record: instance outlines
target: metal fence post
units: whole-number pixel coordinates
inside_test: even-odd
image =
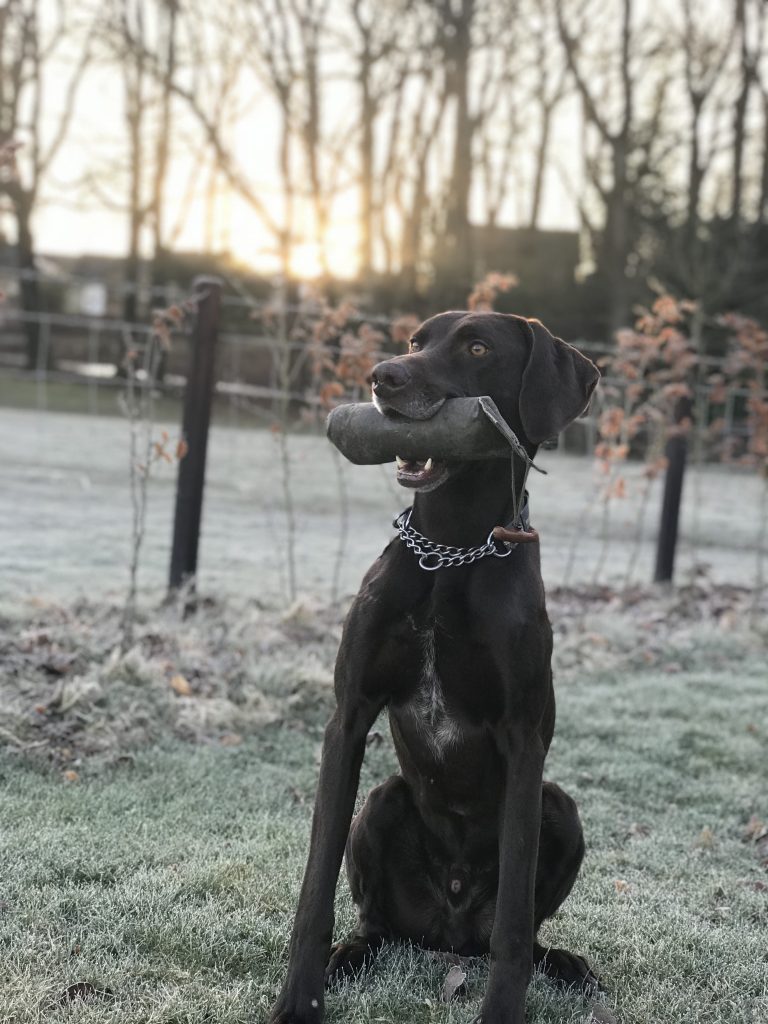
[[[197,315],[191,338],[190,360],[184,397],[182,434],[188,446],[186,455],[179,461],[173,536],[169,581],[169,589],[174,590],[189,582],[193,586],[197,567],[198,546],[202,512],[207,445],[215,377],[215,355],[218,336],[222,283],[217,277],[199,277],[194,280],[193,293],[197,301]]]
[[[654,582],[670,582],[673,576],[684,475],[687,458],[687,432],[680,430],[672,434],[667,441],[665,453],[667,460],[667,465],[657,545]],[[680,398],[675,411],[675,421],[678,425],[691,416],[692,403],[690,398]]]

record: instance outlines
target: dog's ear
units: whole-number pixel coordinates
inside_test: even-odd
[[[585,410],[600,375],[595,364],[572,346],[554,336],[537,320],[521,319],[521,327],[529,337],[531,348],[522,377],[519,404],[521,422],[526,435],[532,443],[539,444],[556,435]]]

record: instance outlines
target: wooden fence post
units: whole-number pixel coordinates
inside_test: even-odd
[[[222,282],[216,277],[197,277],[193,285],[193,294],[197,302],[197,315],[191,337],[190,359],[184,396],[182,435],[188,447],[186,455],[179,461],[172,548],[169,579],[169,588],[174,591],[189,581],[193,587],[197,566],[198,546],[202,512],[207,445],[215,378],[215,354],[217,345],[221,300]]]
[[[680,508],[687,455],[687,432],[683,430],[673,432],[667,442],[665,452],[667,463],[665,482],[657,544],[654,582],[669,582],[673,579],[674,565],[678,533]],[[675,422],[678,426],[691,416],[693,402],[688,397],[679,399],[675,411]]]

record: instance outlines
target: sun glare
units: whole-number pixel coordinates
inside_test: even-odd
[[[301,280],[310,281],[322,276],[322,264],[319,244],[312,242],[297,244],[291,252],[290,263],[290,271],[293,276]]]

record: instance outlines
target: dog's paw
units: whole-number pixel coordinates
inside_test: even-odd
[[[324,1008],[322,994],[310,997],[285,991],[278,998],[269,1015],[266,1024],[321,1024],[323,1017]]]
[[[543,974],[556,984],[564,988],[580,991],[586,995],[592,995],[605,991],[598,977],[583,957],[560,948],[550,948],[542,951],[541,957],[537,959],[536,966]]]
[[[336,943],[331,949],[330,955],[325,972],[325,981],[326,987],[345,977],[356,977],[369,967],[381,947],[383,940],[379,937],[355,937],[349,941]]]
[[[513,1018],[504,1012],[498,1013],[492,1010],[484,1010],[469,1023],[471,1024],[518,1024],[518,1018]],[[519,1018],[519,1024],[523,1024],[523,1018]]]

